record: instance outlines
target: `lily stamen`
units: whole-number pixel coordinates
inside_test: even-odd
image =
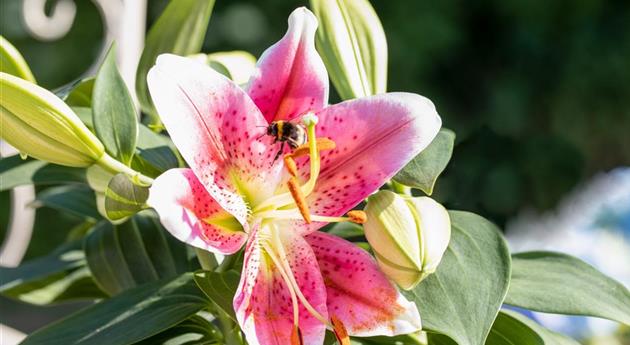
[[[319,152],[324,151],[331,150],[336,148],[336,143],[330,139],[326,137],[316,138],[317,148]],[[297,158],[309,154],[310,148],[308,143],[302,145],[298,147],[289,154],[293,158]]]
[[[300,300],[305,308],[310,314],[328,327],[332,326],[310,303],[303,294],[293,274],[287,258],[286,252],[284,251],[284,247],[281,242],[278,229],[276,227],[274,230],[273,240],[275,245],[278,250],[281,259],[280,262],[284,265],[284,269],[289,273],[287,275],[293,286],[295,292],[297,296]]]
[[[288,182],[288,188],[302,217],[306,223],[310,223],[311,221],[310,213],[302,190],[299,186],[296,177],[291,177]]]
[[[310,221],[325,222],[330,223],[347,222],[351,222],[359,224],[363,224],[366,220],[366,216],[364,212],[359,210],[354,210],[348,212],[346,217],[339,217],[325,216],[309,214]],[[295,209],[291,209],[287,210],[275,210],[266,212],[258,215],[261,217],[268,219],[281,219],[296,220],[303,219],[303,217],[299,210]]]
[[[261,241],[262,246],[265,251],[269,256],[278,269],[278,270],[286,284],[291,298],[293,310],[293,319],[294,327],[298,327],[299,319],[299,307],[296,294],[292,284],[284,267],[276,256],[271,247],[265,240]]]
[[[280,240],[277,229],[274,228],[271,237],[261,241],[261,245],[278,269],[290,293],[293,307],[294,327],[298,328],[299,314],[299,308],[298,299],[309,313],[318,320],[328,327],[332,327],[328,320],[321,315],[308,301],[301,291],[294,277],[287,258],[283,245]],[[273,245],[270,245],[269,240],[274,241]],[[274,251],[275,248],[278,252]]]

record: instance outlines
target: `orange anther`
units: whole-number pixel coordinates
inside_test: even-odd
[[[337,148],[335,142],[330,139],[325,137],[321,137],[316,139],[317,146],[317,150],[320,151],[333,150],[331,149]],[[307,143],[297,147],[291,154],[292,157],[295,158],[310,154],[309,153],[309,144]]]
[[[350,339],[346,329],[343,323],[337,318],[333,315],[331,315],[331,322],[333,327],[333,331],[337,340],[340,345],[350,345]]]
[[[305,222],[310,224],[311,220],[309,210],[303,193],[295,177],[291,177],[288,182],[288,188]]]
[[[288,154],[284,156],[284,165],[287,171],[293,176],[297,176],[298,171],[297,170],[297,166],[295,161],[290,154]]]
[[[298,326],[295,326],[292,331],[291,336],[291,345],[303,345],[303,338],[301,332],[301,331]]]
[[[347,215],[350,219],[350,221],[358,224],[362,224],[366,222],[367,218],[367,216],[365,212],[360,210],[352,210],[347,213]]]

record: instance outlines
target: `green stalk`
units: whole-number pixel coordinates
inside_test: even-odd
[[[140,173],[141,172],[136,171],[110,156],[106,152],[96,163],[105,169],[111,172],[116,173],[123,173],[133,178],[137,178],[141,182],[146,185],[152,185],[153,179]]]
[[[391,179],[390,184],[393,191],[399,194],[410,196],[412,195],[411,191],[411,187],[406,186],[399,183]]]
[[[239,327],[227,314],[212,302],[213,306],[213,310],[217,319],[219,322],[219,326],[223,334],[225,345],[243,345],[244,343]],[[224,272],[232,263],[234,255],[230,256],[225,256],[223,262],[219,266],[214,255],[211,253],[195,247],[197,257],[202,269],[209,271]]]

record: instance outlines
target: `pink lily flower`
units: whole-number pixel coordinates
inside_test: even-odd
[[[258,62],[257,71],[244,90],[207,66],[186,58],[169,55],[161,55],[147,77],[152,98],[165,126],[190,168],[170,170],[156,179],[150,191],[149,205],[156,209],[164,226],[177,238],[193,246],[216,253],[232,254],[245,246],[244,266],[233,304],[239,323],[250,344],[322,344],[327,327],[334,329],[340,339],[345,331],[352,336],[394,335],[415,332],[421,329],[420,316],[415,305],[404,298],[379,269],[374,259],[365,251],[345,240],[316,230],[327,223],[354,220],[344,215],[381,186],[431,142],[441,126],[441,121],[432,103],[422,96],[405,93],[388,93],[327,106],[328,79],[325,67],[314,46],[314,36],[318,21],[306,8],[299,8],[290,15],[287,34],[263,54]],[[282,145],[266,132],[270,123],[281,120],[304,125],[309,143],[295,151],[295,178],[285,168],[286,160],[274,158]],[[321,138],[334,142],[336,148],[317,146]],[[284,153],[290,154],[292,150],[286,147]]]

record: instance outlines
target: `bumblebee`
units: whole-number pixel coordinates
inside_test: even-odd
[[[274,163],[284,150],[285,143],[286,145],[287,143],[292,150],[306,143],[307,141],[307,136],[305,128],[303,126],[286,121],[279,120],[270,123],[266,130],[266,135],[274,137],[274,142],[282,142],[280,149],[274,159]]]

